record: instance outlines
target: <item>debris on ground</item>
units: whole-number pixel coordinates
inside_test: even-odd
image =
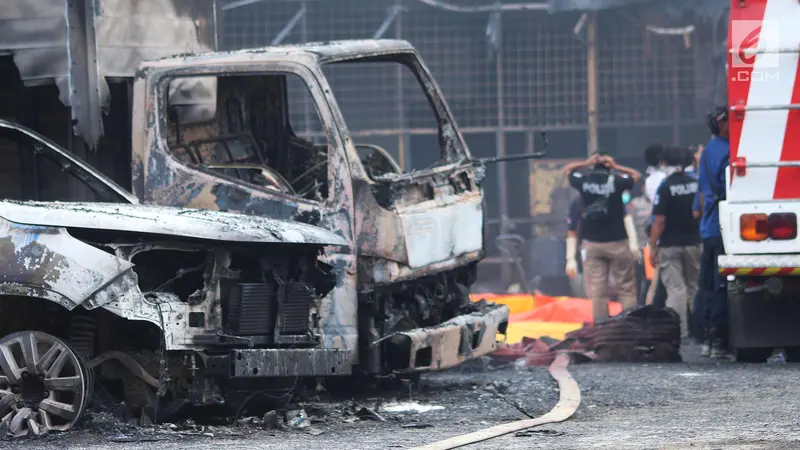
[[[414,402],[392,402],[384,404],[381,408],[381,411],[393,413],[405,413],[410,412],[423,413],[438,410],[443,410],[444,406],[434,405],[427,405]]]
[[[310,426],[311,424],[305,411],[306,410],[291,410],[287,411],[286,415],[286,419],[287,423],[291,428],[296,429],[300,429],[305,428]]]
[[[563,436],[565,433],[547,429],[530,429],[517,432],[513,435],[516,437],[530,437],[547,436],[554,437]]]
[[[372,409],[367,407],[362,407],[356,412],[356,416],[362,419],[367,420],[376,420],[382,422],[386,422],[386,419]]]
[[[403,425],[402,424],[402,428],[413,429],[421,429],[432,428],[435,426],[429,423],[408,423]]]
[[[266,413],[265,413],[262,419],[262,425],[264,430],[272,430],[281,428],[282,424],[280,420],[280,416],[278,414],[276,410],[272,410]]]
[[[661,309],[648,305],[627,310],[603,322],[595,324],[588,324],[578,330],[568,333],[562,342],[547,338],[523,338],[521,343],[504,345],[491,356],[509,361],[516,361],[521,366],[549,366],[555,358],[557,353],[568,352],[573,356],[573,362],[582,362],[594,360],[609,362],[680,362],[680,324],[678,315],[670,308]]]
[[[154,436],[141,436],[127,435],[121,434],[108,438],[108,441],[114,443],[132,443],[155,442],[160,441],[165,439]]]
[[[787,364],[785,356],[783,352],[777,352],[769,357],[767,360],[767,364],[776,365],[785,365]]]

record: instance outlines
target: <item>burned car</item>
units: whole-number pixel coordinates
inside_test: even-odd
[[[0,201],[0,333],[0,412],[0,428],[15,436],[68,429],[79,419],[91,399],[95,377],[117,382],[126,402],[142,414],[151,414],[155,407],[178,408],[186,404],[205,405],[222,403],[225,389],[238,379],[282,375],[288,371],[301,376],[350,374],[350,359],[346,351],[320,348],[319,302],[337,283],[331,267],[317,259],[325,247],[346,247],[346,240],[331,232],[311,225],[243,214],[140,204],[135,197],[40,135],[9,122],[0,121],[0,139],[16,145],[1,148],[54,165],[96,194],[97,202]]]
[[[495,350],[498,332],[504,333],[509,310],[504,306],[470,306],[468,292],[484,250],[484,218],[481,185],[485,167],[473,160],[437,84],[412,46],[403,40],[365,40],[310,44],[176,57],[142,64],[133,86],[133,191],[147,203],[240,212],[301,221],[338,233],[350,246],[326,250],[322,260],[333,267],[339,277],[338,284],[322,302],[319,321],[325,348],[348,349],[358,370],[367,374],[404,373],[444,369]],[[415,92],[420,115],[426,115],[436,134],[429,166],[404,171],[389,150],[350,133],[346,120],[355,117],[339,107],[355,98],[391,105],[400,90],[407,100]],[[377,66],[388,73],[403,72],[409,76],[403,86],[389,86],[387,98],[365,98],[356,86],[338,83]]]

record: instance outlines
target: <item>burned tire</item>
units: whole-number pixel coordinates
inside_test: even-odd
[[[766,362],[771,355],[773,350],[772,348],[750,348],[746,349],[737,349],[735,353],[736,357],[736,361],[740,362],[749,363],[762,363]]]
[[[45,333],[34,331],[20,331],[0,339],[0,427],[10,436],[41,435],[53,431],[68,431],[81,417],[90,401],[92,378],[81,357],[60,339]]]

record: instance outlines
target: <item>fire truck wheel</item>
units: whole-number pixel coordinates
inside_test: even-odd
[[[766,362],[771,355],[773,350],[772,348],[749,348],[745,349],[736,349],[736,359],[738,362],[753,363],[762,363]]]

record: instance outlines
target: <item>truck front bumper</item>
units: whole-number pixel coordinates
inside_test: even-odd
[[[206,372],[210,375],[219,376],[225,378],[249,378],[295,376],[338,376],[351,374],[351,355],[349,350],[329,349],[235,349],[224,355],[216,355],[209,357],[206,361]]]
[[[422,328],[396,333],[388,337],[389,343],[389,350],[396,358],[409,362],[406,368],[395,369],[396,374],[442,370],[454,367],[466,361],[486,355],[496,350],[498,345],[497,333],[505,334],[508,322],[509,310],[506,305],[484,304],[475,312],[455,317],[435,327]]]

